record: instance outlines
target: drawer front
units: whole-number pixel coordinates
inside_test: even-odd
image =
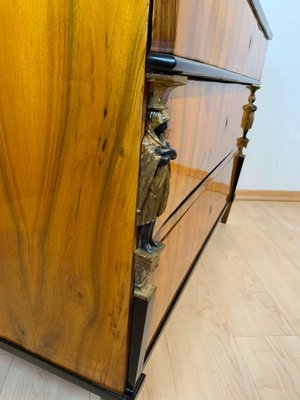
[[[167,209],[157,222],[156,229],[158,229],[191,192],[236,146],[236,139],[242,135],[241,124],[242,106],[248,102],[249,91],[244,85],[193,81],[189,80],[186,86],[174,90],[170,97],[168,113],[170,114],[169,130],[167,134],[167,139],[177,151],[177,159],[171,162],[171,186]]]
[[[151,51],[168,52],[186,58],[206,63],[257,79],[260,79],[264,62],[267,45],[267,41],[247,1],[243,0],[154,0],[152,40]]]
[[[150,283],[157,287],[155,302],[153,307],[153,311],[149,336],[151,341],[180,285],[190,268],[197,254],[215,223],[226,203],[226,197],[229,189],[233,160],[233,155],[218,167],[216,176],[203,192],[200,186],[199,190],[200,194],[196,192],[192,203],[187,211],[181,215],[176,224],[167,232],[156,236],[156,239],[162,239],[166,246],[161,255],[159,266],[155,272],[150,276]]]

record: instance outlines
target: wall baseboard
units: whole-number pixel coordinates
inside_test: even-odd
[[[236,195],[236,199],[239,200],[265,201],[296,201],[294,202],[300,201],[300,191],[288,191],[266,190],[246,190],[240,189],[242,190],[237,190]]]

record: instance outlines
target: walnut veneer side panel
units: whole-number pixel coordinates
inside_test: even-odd
[[[61,1],[2,0],[0,15],[0,243],[0,336],[18,344],[59,365],[97,383],[119,392],[124,390],[127,365],[128,321],[132,283],[132,257],[142,115],[145,52],[147,31],[148,1],[129,0],[125,2],[81,0],[74,2]]]
[[[156,232],[164,222],[197,185],[236,147],[236,140],[241,134],[241,124],[242,106],[248,102],[249,91],[245,86],[237,84],[225,84],[213,82],[202,82],[189,80],[185,86],[176,89],[171,93],[168,103],[168,111],[170,118],[167,139],[177,151],[177,159],[171,162],[171,188],[166,210],[156,223]]]
[[[239,73],[259,80],[262,72],[267,46],[267,40],[251,9],[249,3],[245,0],[232,0],[228,1],[220,0],[177,0],[163,1],[155,0],[154,5],[152,37],[152,51],[167,52],[186,58],[206,63]]]
[[[149,282],[157,287],[155,303],[154,304],[149,337],[151,342],[160,323],[186,274],[191,266],[194,259],[208,235],[225,205],[230,183],[233,160],[232,155],[230,159],[221,164],[213,177],[208,179],[206,183],[200,186],[198,190],[194,195],[194,201],[177,222],[162,238],[158,233],[156,238],[163,241],[166,246],[160,257],[159,266],[149,278]]]
[[[177,25],[177,21],[179,5],[180,0],[154,0],[153,8],[152,21],[152,42],[151,49],[154,51],[162,51],[170,53],[173,53],[174,49],[176,33]]]

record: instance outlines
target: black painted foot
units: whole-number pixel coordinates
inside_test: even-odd
[[[124,400],[135,400],[144,382],[146,375],[142,373],[137,381],[135,386],[133,389],[127,388],[125,392],[125,395]]]

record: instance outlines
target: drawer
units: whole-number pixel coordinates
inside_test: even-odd
[[[154,5],[152,27],[152,51],[173,53],[178,56],[206,63],[260,80],[268,42],[249,5],[248,0],[155,0]]]
[[[220,165],[216,172],[216,176],[210,182],[204,191],[201,186],[197,192],[195,192],[187,210],[184,211],[173,226],[167,232],[162,228],[156,236],[156,239],[162,240],[167,246],[161,254],[159,266],[150,278],[150,283],[157,287],[155,302],[153,307],[153,311],[150,330],[150,342],[153,337],[172,301],[179,287],[189,270],[197,254],[226,204],[226,197],[229,191],[229,187],[233,161],[233,153],[231,157]]]
[[[177,151],[177,159],[171,162],[171,186],[167,209],[157,222],[156,226],[157,230],[174,211],[197,186],[236,146],[236,139],[242,135],[241,124],[242,106],[248,102],[249,91],[245,86],[236,84],[225,84],[210,82],[204,82],[189,80],[186,86],[175,89],[170,96],[168,112],[170,116],[168,135],[167,139]]]

